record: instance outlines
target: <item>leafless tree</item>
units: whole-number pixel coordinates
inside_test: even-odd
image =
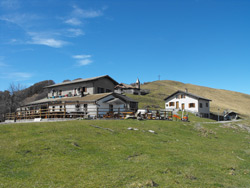
[[[23,99],[22,92],[21,92],[24,88],[21,84],[17,83],[19,84],[11,83],[8,90],[9,92],[9,99],[8,103],[9,102],[8,106],[9,108],[9,112],[15,112],[16,108],[18,107],[20,103]]]

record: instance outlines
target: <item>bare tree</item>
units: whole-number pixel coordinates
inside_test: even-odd
[[[8,90],[9,92],[9,99],[8,103],[9,110],[8,110],[10,113],[15,112],[20,103],[23,99],[22,93],[21,91],[25,88],[22,85],[18,83],[17,85],[13,83],[11,83]]]

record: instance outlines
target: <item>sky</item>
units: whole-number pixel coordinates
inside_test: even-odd
[[[40,81],[47,80],[54,80],[57,84],[67,79],[86,78],[104,75],[109,75],[118,82],[134,83],[138,77],[142,83],[159,80],[172,80],[209,87],[236,91],[250,94],[250,0],[244,0],[42,0],[0,0],[0,91],[8,89],[11,83],[20,84],[24,87],[28,87]]]

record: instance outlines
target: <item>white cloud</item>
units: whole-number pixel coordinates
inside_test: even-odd
[[[21,28],[25,28],[30,27],[31,24],[32,26],[32,21],[35,20],[39,19],[40,17],[36,15],[32,14],[22,14],[16,13],[14,14],[10,14],[1,16],[0,19],[0,20],[12,23],[13,24],[15,24],[21,27]]]
[[[98,17],[103,15],[102,11],[96,10],[98,11],[92,10],[84,10],[82,15],[84,19],[85,18],[93,18]]]
[[[32,77],[32,74],[24,72],[10,72],[6,73],[2,73],[1,78],[10,79],[17,81],[20,81],[27,80]]]
[[[77,18],[71,18],[67,20],[64,22],[70,25],[78,26],[82,24],[82,22]]]
[[[89,55],[81,54],[83,55],[77,55],[71,56],[75,59],[77,59],[77,62],[78,66],[84,66],[92,63],[93,62],[90,58],[93,56]]]
[[[29,73],[21,72],[14,72],[9,74],[11,75],[9,76],[23,79],[28,79],[32,77],[33,76]]]
[[[79,6],[74,5],[73,8],[74,8],[73,13],[74,16],[82,18],[93,18],[98,17],[103,15],[103,12],[99,10],[85,10],[78,7]]]
[[[71,28],[72,29],[68,29],[68,33],[70,37],[77,37],[82,35],[86,35],[85,34],[81,29],[77,29]]]
[[[4,56],[0,56],[0,67],[4,67],[7,66],[4,62]]]
[[[71,57],[74,57],[72,58],[78,59],[82,59],[91,58],[91,55],[75,55]]]
[[[28,35],[30,35],[32,39],[32,40],[27,43],[32,44],[33,44],[49,46],[50,47],[59,48],[64,46],[68,44],[66,41],[58,40],[50,36],[46,36],[49,34],[45,33],[42,33],[28,32]]]
[[[84,66],[92,63],[92,60],[88,59],[82,59],[84,60],[79,60],[78,63],[79,66]]]
[[[73,6],[73,10],[71,14],[70,18],[66,19],[64,22],[67,24],[75,26],[79,26],[83,24],[82,23],[81,19],[88,18],[94,18],[102,16],[103,14],[102,10],[106,10],[104,8],[101,10],[86,10],[82,9],[75,5]]]
[[[65,46],[68,43],[66,42],[61,40],[57,40],[52,38],[32,38],[32,41],[28,43],[33,44],[43,45],[51,47],[58,48]]]

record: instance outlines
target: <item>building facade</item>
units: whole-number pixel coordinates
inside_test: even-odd
[[[114,87],[119,83],[107,75],[103,76],[102,76],[84,79],[77,79],[72,81],[68,81],[61,83],[45,87],[48,91],[48,98],[67,97],[76,97],[94,94],[114,92]]]
[[[165,106],[166,110],[183,110],[194,113],[199,116],[209,118],[210,116],[210,99],[207,99],[203,97],[198,96],[188,92],[189,91],[180,91],[180,90],[176,92],[164,99],[165,101]]]
[[[65,82],[45,87],[48,91],[48,96],[46,98],[28,103],[20,107],[17,112],[20,116],[25,117],[32,117],[32,114],[35,114],[42,118],[57,117],[75,117],[79,116],[81,117],[85,115],[95,118],[101,117],[110,112],[112,113],[116,112],[117,113],[128,111],[137,111],[138,107],[138,102],[122,94],[114,93],[114,87],[119,83],[107,75],[97,77],[85,79],[79,79]]]

